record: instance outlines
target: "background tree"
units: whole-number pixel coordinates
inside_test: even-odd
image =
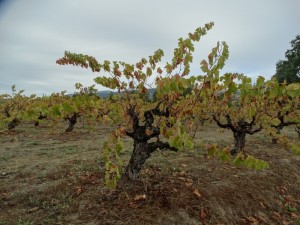
[[[286,60],[280,60],[276,65],[276,73],[274,76],[278,81],[279,83],[283,83],[285,80],[288,84],[293,83],[295,83],[300,82],[300,35],[297,35],[295,39],[291,41],[291,49],[287,50],[285,54]]]

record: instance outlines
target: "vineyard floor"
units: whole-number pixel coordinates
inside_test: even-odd
[[[230,225],[239,224],[300,224],[300,156],[294,155],[277,144],[271,144],[270,138],[261,133],[251,136],[247,136],[246,151],[259,158],[269,162],[270,168],[265,170],[257,171],[222,162],[218,159],[205,156],[203,148],[210,143],[217,143],[221,145],[231,145],[233,139],[230,131],[220,131],[216,126],[208,124],[198,131],[196,138],[198,145],[193,151],[171,152],[156,151],[145,165],[142,171],[140,180],[129,184],[125,184],[115,191],[109,191],[104,188],[104,163],[101,158],[101,148],[106,135],[110,132],[110,127],[101,127],[96,131],[89,131],[80,125],[72,133],[66,133],[59,127],[53,129],[45,125],[36,128],[29,124],[22,125],[12,132],[0,132],[0,225],[23,224],[84,224],[88,225],[105,224],[128,224],[132,225],[149,224],[176,224],[180,225],[189,224],[226,224]],[[122,157],[127,164],[132,145],[131,139],[125,139]],[[293,127],[285,128],[283,132],[289,136],[293,141],[297,141],[297,137]]]

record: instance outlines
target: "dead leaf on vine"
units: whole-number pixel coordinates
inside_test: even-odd
[[[124,127],[120,127],[119,130],[120,134],[122,135],[126,135],[126,128]]]
[[[146,133],[149,137],[152,133],[152,131],[148,129],[146,129]]]

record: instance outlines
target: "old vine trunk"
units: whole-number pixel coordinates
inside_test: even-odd
[[[154,115],[168,117],[169,113],[168,109],[163,112],[158,109],[159,104],[157,107],[151,110],[147,110],[144,114],[145,122],[146,123],[142,126],[139,125],[139,119],[134,107],[131,106],[128,110],[128,114],[132,118],[133,122],[133,132],[126,131],[126,134],[134,140],[134,145],[132,154],[129,162],[126,168],[123,178],[131,180],[139,178],[139,176],[142,166],[145,162],[151,155],[151,153],[158,149],[167,149],[173,151],[177,151],[176,147],[172,147],[166,142],[159,141],[159,139],[155,142],[148,143],[149,140],[154,137],[158,137],[160,134],[159,128],[152,126],[154,119]]]

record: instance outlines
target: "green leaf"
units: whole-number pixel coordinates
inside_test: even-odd
[[[60,107],[57,105],[56,105],[52,107],[52,112],[54,116],[61,116],[62,115],[60,111]]]
[[[239,156],[237,156],[234,161],[234,164],[238,166],[242,165],[243,163],[243,161],[241,157]]]
[[[219,154],[219,158],[223,161],[227,162],[230,161],[230,157],[228,153],[229,152],[223,151]]]
[[[180,149],[181,147],[181,140],[180,136],[176,135],[178,136],[175,136],[171,143],[171,146],[176,147],[174,148]]]
[[[28,110],[27,112],[27,116],[30,118],[34,118],[36,116],[36,112],[33,110]]]
[[[151,76],[152,75],[152,71],[151,68],[147,67],[147,71],[146,72],[147,76]]]
[[[288,211],[291,212],[297,212],[297,208],[289,206],[288,207]]]
[[[73,107],[69,104],[68,103],[64,103],[63,102],[62,107],[65,113],[72,113],[74,111]]]
[[[208,62],[207,64],[206,60],[202,60],[202,62],[200,63],[202,71],[205,73],[208,73],[209,71],[208,66]]]
[[[276,98],[279,94],[279,89],[276,85],[274,88],[273,86],[270,90],[270,98]]]

